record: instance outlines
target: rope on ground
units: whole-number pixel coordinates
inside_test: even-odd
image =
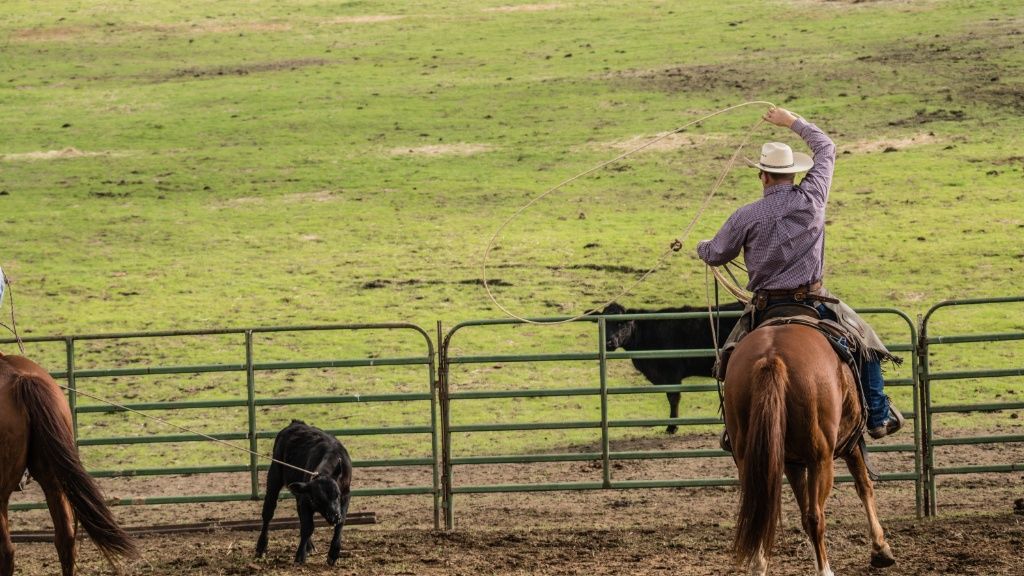
[[[571,318],[552,321],[541,321],[531,320],[517,315],[497,301],[488,283],[487,260],[499,236],[510,223],[534,204],[566,185],[580,178],[642,150],[660,141],[689,127],[724,113],[743,107],[753,105],[765,105],[771,108],[776,107],[773,103],[765,101],[748,101],[709,114],[688,123],[621,154],[613,159],[603,162],[558,184],[535,197],[508,217],[493,234],[488,243],[481,260],[481,275],[483,287],[492,303],[508,316],[524,323],[542,325],[553,325],[572,322],[599,311],[613,302],[631,293],[652,274],[659,269],[670,254],[678,251],[735,164],[741,152],[755,131],[765,121],[760,117],[749,130],[726,164],[725,168],[713,184],[702,205],[684,230],[683,234],[672,242],[669,248],[658,257],[653,266],[630,285],[603,304]]]

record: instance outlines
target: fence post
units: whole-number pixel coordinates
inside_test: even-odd
[[[66,374],[68,389],[68,396],[69,406],[72,418],[72,424],[74,439],[77,445],[79,435],[78,430],[77,395],[75,372],[74,343],[74,338],[70,336],[65,338],[66,356]]]
[[[439,338],[437,387],[438,391],[438,400],[441,418],[441,507],[443,508],[445,529],[450,531],[454,528],[451,443],[449,381],[449,371],[450,367],[448,358],[450,341],[450,333],[441,339],[441,324],[439,320],[438,324]]]
[[[429,383],[431,396],[430,406],[431,416],[431,430],[432,474],[434,530],[440,529],[440,511],[443,503],[440,490],[438,416],[437,412],[438,378],[439,363],[435,364],[435,351],[428,338],[428,353],[430,360],[428,369],[430,381]],[[442,333],[441,321],[437,321],[437,332],[439,344]],[[440,358],[439,350],[436,357]]]
[[[611,488],[610,444],[609,435],[607,371],[606,323],[605,318],[601,317],[598,321],[599,347],[600,396],[601,414],[601,436],[602,454],[603,488]]]
[[[258,444],[256,430],[255,381],[253,340],[253,330],[245,330],[246,369],[247,393],[248,425],[248,432],[250,455],[251,492],[252,500],[259,500],[258,459],[257,454]]]
[[[936,514],[934,495],[934,479],[932,474],[933,462],[931,451],[931,430],[929,360],[928,333],[927,318],[918,315],[919,328],[918,333],[918,377],[920,384],[920,393],[919,406],[916,407],[919,412],[921,425],[920,445],[918,449],[922,462],[922,468],[920,482],[923,486],[924,514],[927,518]]]

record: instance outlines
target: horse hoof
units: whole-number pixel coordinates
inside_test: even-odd
[[[666,429],[666,433],[669,434],[676,434],[677,432],[677,426],[668,426]]]
[[[873,552],[871,556],[871,566],[877,568],[885,568],[893,565],[896,561],[888,545],[886,545],[883,549],[877,552]]]

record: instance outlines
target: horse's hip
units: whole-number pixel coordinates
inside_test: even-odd
[[[827,452],[830,458],[838,442],[849,434],[859,420],[859,405],[849,368],[841,361],[823,335],[812,328],[800,325],[780,325],[760,328],[748,334],[736,347],[729,362],[725,385],[724,410],[731,435],[745,433],[745,424],[753,410],[765,410],[770,403],[766,398],[773,386],[780,396],[780,413],[776,417],[785,419],[787,453],[798,459],[817,459],[821,453]]]

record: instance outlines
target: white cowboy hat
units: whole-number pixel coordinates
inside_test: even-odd
[[[759,163],[746,159],[748,165],[766,172],[788,174],[801,172],[809,170],[813,165],[813,159],[806,154],[793,151],[790,146],[775,141],[763,144]]]

